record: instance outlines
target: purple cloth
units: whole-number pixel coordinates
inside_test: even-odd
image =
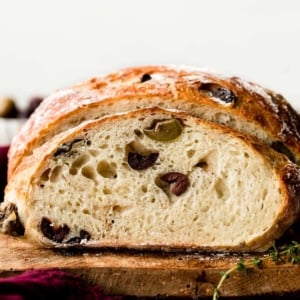
[[[7,176],[7,154],[9,147],[10,146],[0,146],[0,202],[2,202],[4,197],[4,189],[6,184]]]
[[[98,286],[90,286],[85,283],[82,278],[56,269],[49,269],[45,270],[29,270],[19,275],[0,279],[0,300],[16,300],[39,299],[44,300],[57,299],[76,300],[74,299],[93,300],[119,300],[123,298],[119,296],[104,296],[102,288]]]

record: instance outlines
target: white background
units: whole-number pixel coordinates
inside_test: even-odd
[[[181,64],[207,68],[232,75],[238,75],[276,90],[284,95],[295,107],[300,108],[300,0],[150,0],[85,0],[53,0],[49,1],[33,0],[0,0],[0,95],[8,95],[15,98],[20,106],[24,106],[29,97],[39,94],[46,95],[56,90],[93,76],[102,74],[125,66],[152,64]]]

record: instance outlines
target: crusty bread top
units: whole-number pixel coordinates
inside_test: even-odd
[[[117,112],[119,106],[121,111],[131,110],[140,106],[137,102],[141,101],[141,107],[145,107],[145,100],[149,100],[149,105],[153,106],[153,98],[157,106],[169,108],[179,108],[185,110],[184,103],[189,102],[187,109],[191,114],[193,109],[212,110],[215,115],[222,113],[225,119],[235,117],[230,125],[235,128],[236,119],[240,118],[243,122],[242,128],[236,128],[242,131],[262,131],[258,134],[270,144],[279,142],[275,148],[281,152],[290,153],[294,160],[300,161],[300,119],[297,113],[282,96],[251,82],[245,81],[237,77],[227,77],[192,68],[184,67],[158,66],[148,66],[124,69],[100,78],[94,78],[65,90],[59,91],[47,98],[33,114],[12,143],[9,154],[8,179],[25,155],[30,155],[35,147],[41,145],[48,138],[67,128],[71,123],[78,124],[83,120],[96,118],[111,113]],[[214,94],[214,87],[221,87],[218,96]]]

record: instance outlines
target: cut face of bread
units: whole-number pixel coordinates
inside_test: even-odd
[[[12,203],[16,206],[19,218],[24,226],[26,237],[48,246],[65,247],[71,246],[102,247],[121,247],[139,249],[189,249],[223,251],[234,251],[265,250],[280,236],[295,219],[299,209],[296,198],[292,191],[291,182],[299,184],[298,170],[284,156],[261,144],[228,128],[177,112],[151,108],[115,115],[82,124],[57,136],[36,151],[33,156],[40,158],[37,163],[29,156],[7,189],[5,203],[2,208]]]

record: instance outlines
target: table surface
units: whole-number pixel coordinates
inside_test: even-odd
[[[149,253],[134,251],[120,251],[98,250],[85,251],[80,249],[66,250],[55,250],[38,248],[20,239],[0,234],[0,273],[2,277],[11,276],[29,269],[37,269],[56,268],[82,276],[89,283],[98,284],[103,287],[106,294],[113,294],[138,297],[155,297],[159,295],[171,297],[211,297],[214,289],[220,279],[220,272],[225,271],[236,264],[240,257],[239,255],[213,255],[178,253],[161,253],[155,252]],[[222,297],[254,297],[262,296],[271,298],[282,296],[286,299],[289,295],[300,296],[300,265],[282,264],[275,264],[269,259],[264,259],[263,265],[260,269],[253,267],[249,268],[247,272],[234,272],[224,283],[220,290]]]

